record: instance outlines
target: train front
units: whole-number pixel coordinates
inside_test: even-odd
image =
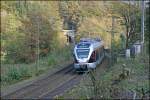
[[[80,43],[75,46],[74,51],[74,68],[75,68],[77,72],[82,71],[88,71],[89,68],[94,68],[97,66],[93,63],[89,63],[90,55],[91,55],[91,51],[92,47],[91,49],[91,44],[87,42],[88,43],[84,42],[82,43]]]

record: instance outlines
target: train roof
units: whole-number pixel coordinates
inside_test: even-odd
[[[102,40],[99,38],[82,38],[81,37],[80,42],[90,42],[92,43],[96,42],[100,42]]]
[[[103,41],[102,40],[98,38],[93,38],[95,39],[91,38],[93,39],[89,38],[83,38],[79,40],[81,41],[75,46],[78,48],[88,48],[92,47],[93,48],[97,48],[103,45]]]

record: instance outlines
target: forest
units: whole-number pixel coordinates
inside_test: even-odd
[[[1,48],[2,62],[7,63],[28,63],[33,62],[37,59],[37,55],[43,57],[49,54],[52,50],[63,48],[61,41],[59,38],[60,35],[63,35],[62,30],[65,29],[75,29],[76,33],[76,40],[78,40],[82,37],[86,37],[89,36],[89,32],[93,37],[95,35],[101,37],[105,42],[106,47],[110,48],[111,29],[112,31],[112,19],[111,15],[115,17],[114,27],[114,41],[115,46],[119,49],[128,48],[129,44],[133,44],[136,41],[140,40],[140,31],[141,15],[139,2],[136,2],[135,7],[130,4],[125,4],[121,2],[105,1],[99,1],[97,4],[97,1],[90,1],[90,3],[86,1],[43,1],[36,1],[38,2],[31,1],[24,1],[2,1],[1,18]],[[149,30],[148,25],[150,21],[145,21],[147,26],[146,27],[145,37],[147,37]],[[39,43],[39,53],[38,55],[36,51],[38,47],[38,41]],[[146,20],[149,20],[149,18],[146,18]],[[148,14],[146,17],[149,17]]]

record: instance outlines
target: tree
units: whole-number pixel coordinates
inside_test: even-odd
[[[64,29],[73,29],[77,31],[77,30],[80,25],[81,20],[82,20],[81,12],[80,9],[81,11],[79,4],[79,2],[75,1],[60,1],[59,4],[59,12],[61,17],[64,21]]]
[[[146,10],[145,14],[146,14],[145,18],[146,16],[145,27],[146,25],[145,34],[145,40],[148,41],[150,36],[149,32],[150,34],[150,13],[149,15],[150,9],[150,1],[146,3],[146,9],[144,10]]]
[[[146,14],[145,18],[146,16],[145,20],[146,18],[145,24],[146,28],[145,29],[145,35],[144,33],[145,37],[145,41],[147,46],[147,51],[149,54],[149,48],[150,48],[149,44],[150,32],[150,13],[149,15],[150,9],[150,1],[146,3],[146,11],[145,16]]]
[[[25,62],[27,63],[35,61],[37,56],[38,55],[44,56],[48,54],[51,50],[57,46],[58,48],[58,43],[56,39],[57,37],[58,32],[60,32],[61,28],[61,23],[58,11],[58,3],[57,1],[51,2],[53,1],[43,1],[45,2],[40,1],[34,2],[29,1],[22,2],[16,1],[10,2],[2,2],[2,13],[1,11],[2,17],[2,28],[1,32],[2,40],[2,49],[4,53],[2,54],[6,53],[7,63],[12,62],[16,63]],[[37,45],[37,41],[39,41],[39,46],[40,50],[39,55],[36,51],[38,47]],[[10,61],[8,61],[8,60],[12,60]],[[29,9],[26,8],[28,7]]]
[[[60,25],[60,20],[58,15],[57,2],[36,2],[27,6],[30,7],[30,8],[27,13],[27,17],[26,18],[22,20],[22,22],[24,25],[25,26],[20,29],[25,33],[26,40],[26,44],[29,50],[28,54],[27,52],[29,58],[27,58],[32,60],[30,61],[35,61],[38,54],[39,55],[44,56],[48,54],[54,47],[51,45],[53,45],[53,41],[57,41],[53,38],[57,37],[57,32],[60,31],[61,23]],[[38,47],[40,50],[39,51],[41,52],[37,53],[37,51]],[[37,45],[38,41],[40,43]],[[39,44],[39,47],[38,46]]]
[[[139,17],[139,11],[140,11],[138,7],[139,6],[137,6],[133,4],[132,3],[132,6],[130,2],[126,3],[118,2],[116,4],[116,2],[112,5],[114,6],[113,9],[113,13],[116,13],[120,15],[120,19],[122,19],[121,21],[121,25],[124,25],[125,26],[126,34],[125,33],[126,37],[126,48],[130,47],[129,46],[129,43],[133,43],[138,40],[138,36],[135,40],[134,37],[140,34],[135,34],[137,33],[136,28],[137,30],[137,24],[140,24],[138,23],[137,22],[136,16],[137,17]]]

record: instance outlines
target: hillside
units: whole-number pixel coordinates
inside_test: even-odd
[[[4,88],[11,85],[21,81],[36,77],[44,73],[49,70],[58,70],[60,65],[68,64],[68,62],[73,62],[73,56],[72,52],[73,50],[74,44],[69,42],[67,38],[64,34],[63,30],[75,30],[75,43],[79,42],[80,38],[87,37],[96,37],[100,38],[104,41],[105,49],[111,50],[114,54],[116,58],[120,59],[115,65],[108,64],[114,67],[108,70],[108,74],[104,74],[104,79],[110,81],[119,76],[110,76],[114,73],[118,73],[121,71],[121,67],[123,63],[132,67],[135,72],[131,73],[134,77],[130,80],[126,79],[119,84],[117,88],[123,84],[126,88],[130,88],[135,91],[139,91],[134,86],[128,87],[128,81],[136,85],[138,81],[138,77],[144,78],[145,80],[140,80],[139,87],[147,88],[148,81],[147,76],[144,77],[145,73],[148,68],[149,52],[149,34],[150,30],[149,25],[149,2],[145,9],[145,32],[144,49],[142,50],[141,57],[136,57],[132,62],[132,59],[127,60],[124,58],[120,58],[120,53],[125,52],[125,50],[130,48],[136,42],[142,40],[141,33],[141,18],[142,14],[140,6],[140,1],[136,1],[131,3],[128,3],[120,1],[59,1],[32,1],[25,0],[21,1],[1,1],[1,84]],[[113,57],[108,59],[114,60]],[[143,59],[146,62],[142,62]],[[139,66],[138,68],[135,66]]]

